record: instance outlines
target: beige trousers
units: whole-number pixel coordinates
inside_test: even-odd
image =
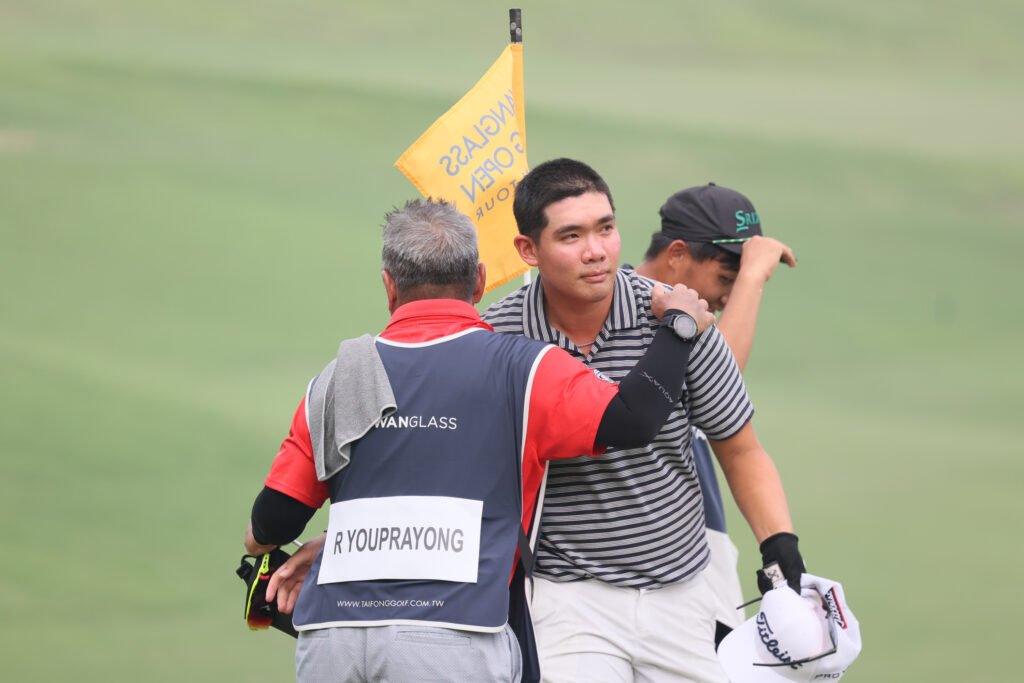
[[[616,587],[596,580],[557,583],[538,578],[534,582],[531,610],[534,622],[544,683],[728,683],[714,650],[715,610],[713,597],[703,574],[690,580],[655,590]]]

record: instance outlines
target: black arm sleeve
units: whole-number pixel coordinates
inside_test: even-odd
[[[633,448],[647,445],[655,438],[681,396],[688,358],[694,342],[685,342],[667,327],[662,327],[657,332],[646,353],[619,384],[619,392],[606,409],[598,428],[595,443],[600,446],[624,448]]]
[[[256,499],[252,509],[251,518],[253,538],[261,545],[284,545],[296,539],[317,510],[285,494],[265,486]]]

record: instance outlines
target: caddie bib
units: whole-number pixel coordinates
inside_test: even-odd
[[[394,394],[397,411],[382,417],[363,437],[352,443],[349,464],[328,479],[331,507],[327,541],[302,588],[292,619],[298,630],[391,624],[429,624],[476,631],[501,631],[508,618],[508,588],[522,517],[522,448],[533,374],[548,345],[523,338],[475,329],[429,342],[408,344],[377,338],[376,347]],[[347,393],[343,380],[329,392],[336,407],[360,398]],[[329,421],[325,421],[324,442],[334,447]],[[311,412],[323,408],[311,402],[306,404]]]

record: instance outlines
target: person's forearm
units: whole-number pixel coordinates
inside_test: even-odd
[[[745,277],[741,270],[729,296],[728,301],[717,324],[719,330],[731,349],[741,372],[743,372],[751,351],[756,331],[756,325],[765,282],[756,277]]]
[[[694,342],[685,342],[669,329],[661,327],[644,355],[619,384],[619,392],[608,405],[599,425],[595,444],[608,447],[631,448],[647,445],[655,438],[680,398],[689,354]]]
[[[759,454],[752,454],[743,456],[744,463],[732,469],[731,473],[723,468],[734,499],[749,525],[758,543],[777,532],[793,532],[793,527],[780,477],[773,462],[763,450]]]
[[[268,552],[276,547],[289,543],[300,535],[316,510],[285,494],[265,486],[254,502],[249,525],[246,532],[245,543],[248,554],[256,555]]]
[[[724,441],[711,442],[737,505],[747,521],[758,543],[776,533],[794,531],[781,479],[775,464],[756,439],[752,425],[748,423],[737,435]]]

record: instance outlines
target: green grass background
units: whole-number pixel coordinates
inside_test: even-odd
[[[0,0],[0,513],[4,542],[0,594],[0,675],[6,681],[184,681],[287,680],[292,677],[292,641],[276,634],[250,634],[241,622],[242,585],[233,575],[249,507],[306,383],[346,336],[379,329],[387,319],[379,276],[379,227],[384,211],[416,193],[391,163],[484,72],[506,42],[507,3],[415,2]],[[664,198],[681,187],[713,180],[751,195],[770,233],[794,245],[801,266],[777,273],[769,285],[747,381],[758,408],[757,431],[782,471],[810,570],[842,580],[864,631],[864,650],[847,681],[1010,681],[1019,667],[1021,589],[1023,315],[1017,287],[1024,239],[1024,43],[1024,5],[1006,0],[974,2],[793,0],[712,2],[524,2],[526,84],[530,161],[565,155],[585,159],[603,173],[615,193],[627,259],[638,261]],[[757,559],[753,538],[731,510],[748,593]]]

